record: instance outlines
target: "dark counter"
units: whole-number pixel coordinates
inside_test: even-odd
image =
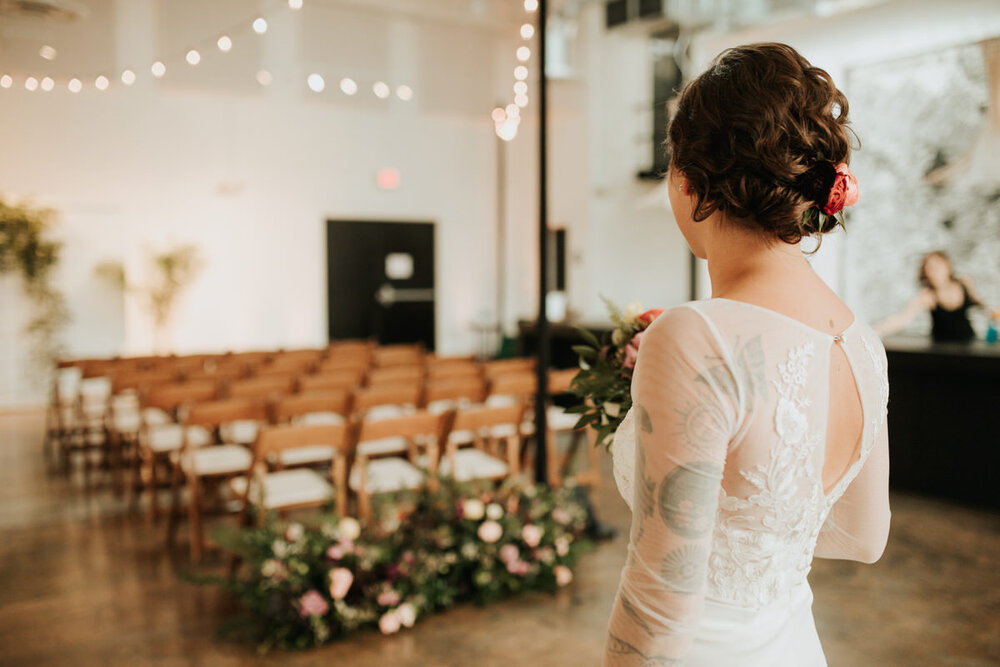
[[[926,338],[894,337],[885,340],[890,388],[888,421],[890,445],[890,485],[894,488],[994,508],[1000,508],[999,484],[1000,466],[1000,346],[977,341],[968,344],[936,343]]]

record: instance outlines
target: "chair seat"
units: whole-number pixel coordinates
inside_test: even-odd
[[[135,434],[140,430],[141,424],[141,417],[138,411],[124,410],[122,411],[115,411],[112,420],[112,426],[113,430],[121,434]]]
[[[474,479],[493,479],[508,476],[509,468],[505,462],[476,448],[463,448],[456,451],[454,457],[456,471],[452,472],[449,457],[443,456],[439,462],[438,471],[445,475],[450,475],[460,481],[468,481]],[[419,463],[423,464],[424,458]]]
[[[141,410],[142,421],[149,425],[157,425],[170,423],[172,421],[169,414],[164,409],[153,407],[148,407]]]
[[[183,445],[185,431],[183,426],[179,424],[168,423],[160,425],[154,425],[149,428],[146,444],[153,452],[160,453],[179,450]],[[212,443],[211,433],[202,426],[188,426],[187,435],[190,442],[194,447],[203,447]]]
[[[258,479],[260,483],[254,486],[251,502],[267,509],[273,509],[298,505],[319,504],[332,500],[334,492],[333,486],[319,474],[314,471],[306,469],[296,469],[268,473]],[[231,490],[240,495],[246,494],[247,477],[235,477],[230,483]]]
[[[185,470],[199,476],[231,474],[246,471],[251,463],[252,456],[249,450],[241,445],[231,444],[204,447],[195,450],[183,459],[183,466]]]
[[[337,454],[337,450],[333,447],[328,445],[308,445],[284,450],[280,454],[278,458],[281,464],[285,466],[291,466],[306,465],[329,461],[333,459]]]
[[[382,421],[412,414],[416,411],[415,407],[411,405],[397,405],[388,404],[384,405],[378,405],[371,408],[364,413],[364,421]]]
[[[329,411],[323,411],[321,412],[313,412],[300,415],[295,417],[290,420],[292,424],[301,426],[310,425],[334,425],[344,423],[345,419],[341,414]]]
[[[475,434],[471,429],[454,430],[448,434],[448,442],[462,444],[467,443],[471,443],[475,441]]]
[[[382,493],[407,489],[419,488],[424,483],[424,474],[416,467],[404,459],[396,457],[389,457],[367,462],[367,481],[366,488],[369,493]],[[350,471],[349,486],[357,492],[361,488],[360,469],[356,466]]]
[[[580,416],[576,414],[566,412],[563,408],[556,406],[550,406],[547,411],[547,426],[550,430],[561,431],[569,431],[573,430]]]
[[[226,442],[242,444],[251,444],[256,440],[259,428],[259,423],[255,420],[241,419],[219,425],[219,433],[222,440]]]
[[[356,453],[368,456],[375,456],[407,451],[409,446],[409,441],[403,437],[396,436],[362,442],[358,443]]]

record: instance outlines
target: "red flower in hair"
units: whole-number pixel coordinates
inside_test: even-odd
[[[857,179],[844,162],[836,166],[836,176],[823,210],[826,215],[835,215],[846,206],[853,206],[859,199],[859,185]]]
[[[638,322],[648,326],[651,322],[666,310],[662,308],[654,308],[646,311],[637,317]]]

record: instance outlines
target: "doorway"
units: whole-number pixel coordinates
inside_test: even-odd
[[[435,223],[419,222],[392,222],[341,220],[327,220],[328,301],[328,331],[330,340],[370,338],[381,344],[410,343],[421,342],[429,350],[435,350]]]

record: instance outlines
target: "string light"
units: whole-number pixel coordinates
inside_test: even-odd
[[[166,70],[164,63],[160,61],[157,61],[152,64],[151,69],[153,76],[157,78],[161,78],[165,74]]]
[[[499,107],[495,107],[491,114],[492,119],[495,123],[499,123],[503,122],[506,116],[504,109]]]
[[[134,72],[129,69],[125,69],[121,75],[121,79],[124,85],[132,85],[136,80],[136,76]]]
[[[509,118],[512,117],[520,117],[520,108],[515,104],[508,104],[504,110],[505,116]]]
[[[54,87],[54,80],[46,75],[41,81],[41,89],[46,92],[52,91]]]
[[[110,82],[108,78],[103,75],[99,75],[95,80],[95,86],[98,90],[103,91],[107,90],[109,86]]]
[[[68,83],[68,90],[73,93],[79,93],[82,89],[82,82],[76,78],[72,78]]]
[[[531,54],[530,49],[526,46],[522,46],[517,49],[516,54],[517,59],[522,62],[529,60]]]
[[[349,78],[343,78],[340,82],[340,88],[342,92],[349,96],[351,96],[357,93],[358,89],[357,83],[353,79]]]
[[[412,99],[413,93],[412,89],[406,85],[399,85],[396,89],[396,94],[399,99],[403,101],[408,101]]]
[[[524,0],[524,7],[525,11],[530,12],[535,12],[538,8],[538,0]]]
[[[8,75],[0,76],[0,87],[7,89],[11,88],[13,81],[12,77]]]
[[[25,81],[25,86],[26,90],[33,92],[38,88],[38,80],[34,77],[28,77]]]
[[[231,49],[233,44],[231,39],[228,35],[223,35],[218,38],[217,45],[220,51],[225,52],[229,52]]]
[[[290,9],[297,10],[302,8],[303,4],[303,0],[288,0],[288,5]]]
[[[270,72],[267,70],[261,69],[256,74],[256,79],[259,84],[263,86],[269,86],[272,82],[273,78]]]
[[[521,26],[520,30],[520,34],[522,38],[526,40],[531,39],[534,34],[534,27],[531,23],[526,23]]]
[[[50,61],[54,60],[57,56],[57,50],[53,47],[49,45],[44,45],[40,48],[39,55],[44,59]]]
[[[261,35],[267,32],[268,27],[268,23],[263,17],[259,17],[254,20],[252,25],[254,32]]]
[[[527,83],[523,81],[518,81],[514,83],[513,88],[515,95],[526,95],[528,88]]]
[[[528,68],[522,65],[517,65],[514,70],[514,76],[516,80],[521,81],[525,80],[528,75]]]
[[[516,95],[514,102],[518,107],[523,107],[527,106],[528,102],[528,95]]]
[[[196,49],[192,49],[187,52],[186,56],[186,60],[190,65],[194,66],[199,64],[201,60],[200,54]]]
[[[307,84],[309,88],[315,92],[322,92],[325,87],[325,82],[322,76],[316,73],[312,73],[307,78]]]
[[[373,91],[376,96],[381,99],[385,99],[389,97],[390,93],[390,90],[388,85],[381,81],[377,81],[373,86]]]

